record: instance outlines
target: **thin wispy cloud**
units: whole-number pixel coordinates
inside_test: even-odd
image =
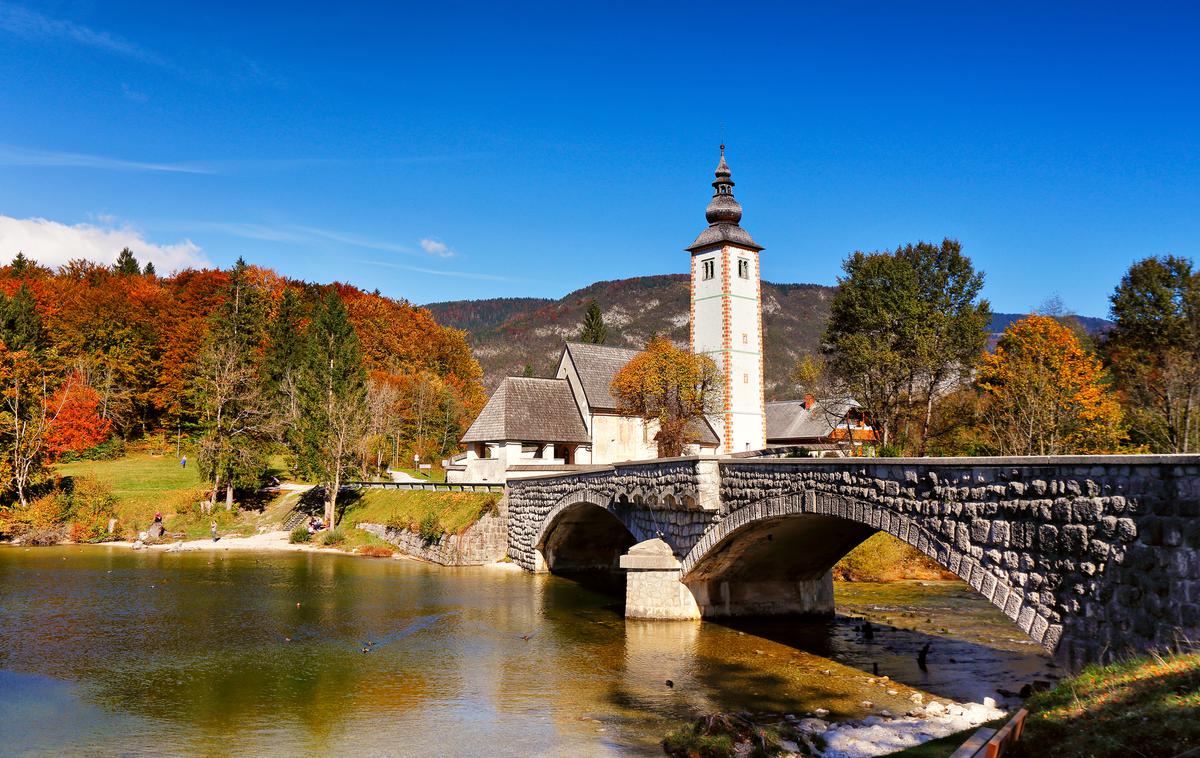
[[[163,163],[129,160],[89,154],[29,149],[16,146],[0,144],[0,165],[15,166],[87,168],[107,170],[197,174],[215,174],[214,170],[204,165],[185,163]]]
[[[447,246],[443,241],[427,237],[420,240],[420,246],[425,252],[438,257],[452,257],[456,255],[455,251]]]
[[[386,241],[376,240],[353,233],[303,226],[291,227],[300,232],[318,238],[356,247],[387,252],[392,252],[410,255],[418,254],[411,247]]]
[[[182,229],[201,231],[210,231],[248,239],[296,244],[323,245],[330,242],[345,246],[413,256],[431,255],[441,258],[448,258],[456,255],[455,251],[434,238],[422,238],[419,242],[420,250],[401,243],[369,237],[358,233],[303,225],[267,225],[238,222],[192,222],[178,225]]]
[[[50,17],[24,7],[0,1],[0,30],[25,39],[46,42],[69,42],[159,66],[168,66],[167,61],[156,53],[115,35],[64,19]]]
[[[436,269],[375,260],[356,260],[357,263],[437,276],[489,281],[512,282],[518,282],[522,280],[496,275],[482,273],[458,271],[445,269]]]

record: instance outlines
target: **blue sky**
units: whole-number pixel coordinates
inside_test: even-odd
[[[0,257],[19,247],[49,263],[73,254],[104,258],[127,242],[162,265],[229,264],[240,255],[300,279],[346,281],[418,302],[507,295],[557,296],[597,280],[688,270],[685,247],[701,229],[719,144],[723,134],[747,228],[764,245],[763,276],[771,281],[833,283],[846,253],[951,235],[987,274],[986,294],[998,311],[1025,311],[1056,295],[1081,315],[1105,315],[1110,292],[1132,260],[1165,252],[1200,258],[1200,13],[1187,3],[925,3],[343,4],[323,11],[298,4],[0,2]]]

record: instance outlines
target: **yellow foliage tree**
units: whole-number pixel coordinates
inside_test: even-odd
[[[659,457],[673,457],[682,455],[686,444],[694,432],[694,424],[714,410],[717,390],[721,382],[717,367],[711,358],[678,348],[665,337],[657,336],[650,340],[645,350],[636,356],[614,377],[611,387],[621,412],[640,416],[648,423],[656,421],[658,425],[656,440]]]
[[[1033,315],[1009,325],[994,352],[983,356],[975,383],[984,394],[983,425],[1000,454],[1014,455],[1100,454],[1117,451],[1125,438],[1121,407],[1107,389],[1103,369],[1099,361],[1083,349],[1074,332],[1048,316]]]

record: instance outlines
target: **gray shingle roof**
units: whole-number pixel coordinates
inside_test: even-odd
[[[507,441],[589,443],[590,439],[566,380],[517,377],[506,377],[462,438],[463,443]]]
[[[611,393],[611,383],[616,374],[634,357],[638,354],[638,350],[585,343],[575,343],[567,342],[565,349],[569,354],[578,374],[589,407],[594,411],[614,411],[617,407],[617,402]]]
[[[805,409],[803,400],[766,402],[767,442],[773,442],[791,440],[817,440],[827,438],[850,410],[858,405],[854,401],[839,400],[819,400],[811,408]]]
[[[738,224],[722,223],[714,223],[704,229],[693,243],[685,249],[691,252],[695,252],[706,247],[720,245],[728,242],[744,248],[755,250],[763,250],[761,246],[756,243],[748,232]]]

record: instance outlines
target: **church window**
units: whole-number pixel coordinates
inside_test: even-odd
[[[743,378],[744,383],[748,383],[748,373],[744,373]]]
[[[707,259],[702,262],[703,270],[703,279],[708,280],[713,278],[715,268],[713,259]]]
[[[749,278],[749,261],[745,259],[739,259],[738,264],[738,274],[740,278],[747,279]]]
[[[748,334],[743,332],[742,337],[742,341],[743,345],[747,345],[748,343]]]

